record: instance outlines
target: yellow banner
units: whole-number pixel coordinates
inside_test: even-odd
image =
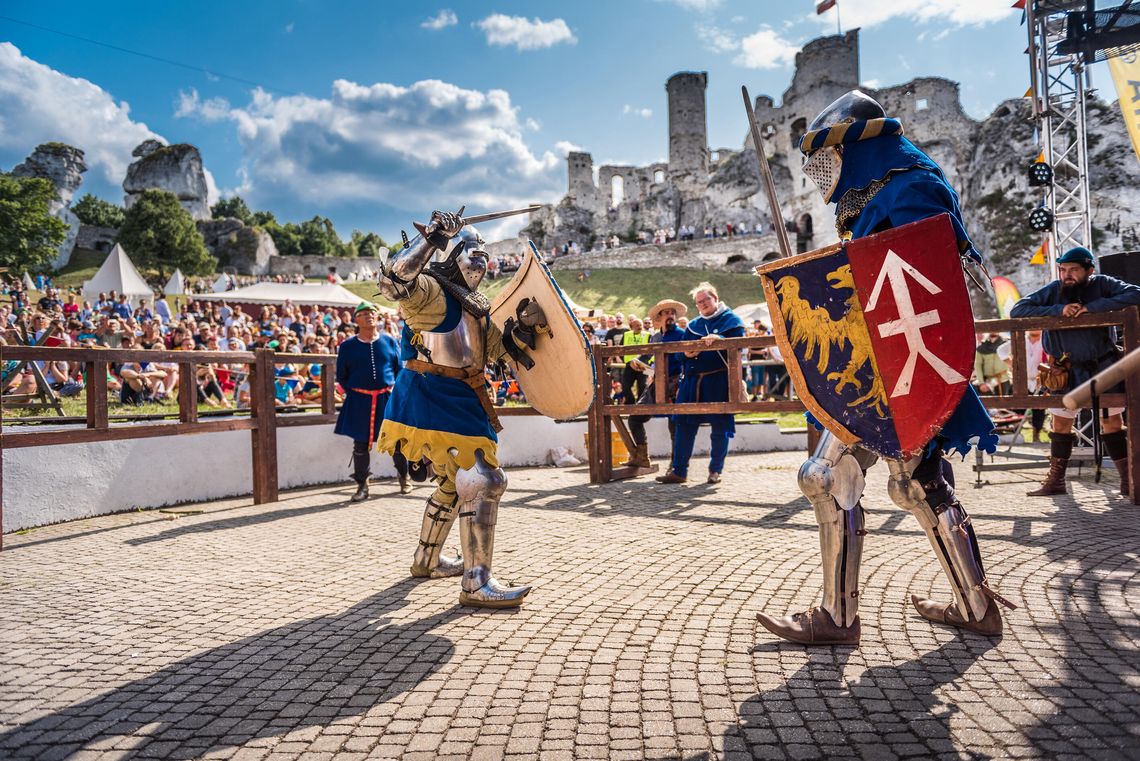
[[[1135,50],[1122,56],[1112,57],[1107,60],[1115,85],[1124,120],[1129,132],[1134,150],[1140,160],[1140,60]]]

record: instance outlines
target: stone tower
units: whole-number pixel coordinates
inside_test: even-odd
[[[569,152],[567,157],[568,177],[568,195],[572,197],[575,204],[587,208],[593,208],[597,202],[597,190],[594,181],[592,155],[587,152]]]
[[[707,178],[709,163],[709,153],[707,137],[706,102],[707,72],[681,72],[670,77],[666,84],[668,99],[669,156],[668,161],[670,176],[695,175],[703,180]]]

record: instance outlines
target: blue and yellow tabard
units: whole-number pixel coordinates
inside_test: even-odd
[[[497,468],[497,436],[477,395],[484,391],[474,389],[462,380],[404,369],[397,378],[381,431],[378,447],[381,451],[394,452],[397,444],[410,461],[426,457],[441,473],[449,467],[470,468],[475,465],[475,452],[481,448],[488,464]],[[417,332],[447,332],[456,328],[463,315],[458,300],[443,291],[434,280],[422,275],[417,278],[412,297],[400,303],[407,318],[401,341],[401,355],[405,360],[416,358]],[[501,334],[488,318],[483,318],[486,332],[487,361],[494,361],[503,354]]]

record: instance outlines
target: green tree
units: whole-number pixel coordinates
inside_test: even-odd
[[[354,230],[350,240],[346,247],[348,256],[369,257],[379,257],[381,249],[386,249],[386,245],[380,236],[372,232],[364,233],[359,230]]]
[[[203,275],[214,272],[218,261],[210,255],[192,217],[180,204],[172,192],[149,188],[142,193],[132,207],[126,211],[118,239],[137,266],[157,270],[162,281],[177,267],[187,274]]]
[[[339,237],[331,220],[318,215],[309,220],[302,223],[299,227],[303,255],[320,256],[344,256],[344,246]]]
[[[285,256],[299,255],[302,253],[301,238],[297,225],[290,223],[281,226],[270,214],[270,220],[259,224],[272,238],[279,254]]]
[[[49,205],[56,197],[56,189],[50,180],[39,178],[21,178],[0,174],[0,266],[24,270],[44,268],[51,263],[67,236],[68,226],[49,212]]]
[[[88,193],[76,203],[72,205],[71,209],[83,224],[109,228],[120,228],[123,223],[125,212],[122,207]]]
[[[247,226],[254,225],[254,216],[244,200],[239,195],[235,195],[230,198],[220,200],[211,207],[212,219],[219,219],[230,218],[237,219]]]
[[[250,224],[256,226],[265,227],[271,223],[274,224],[278,224],[273,213],[268,211],[256,211],[258,212],[253,212]]]

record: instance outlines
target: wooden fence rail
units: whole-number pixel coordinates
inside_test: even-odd
[[[798,400],[774,401],[749,401],[743,397],[743,383],[729,383],[729,399],[725,402],[678,404],[665,402],[665,384],[655,384],[656,397],[653,404],[626,405],[609,403],[611,383],[608,368],[610,359],[632,353],[629,346],[597,346],[593,353],[596,375],[595,403],[589,414],[589,462],[591,483],[601,483],[638,474],[629,468],[615,470],[612,463],[612,433],[615,419],[634,414],[733,414],[763,412],[795,412],[805,410]],[[1029,393],[1024,334],[1033,330],[1064,330],[1097,327],[1122,327],[1125,352],[1140,347],[1140,314],[1135,307],[1118,311],[1085,315],[1075,318],[1049,317],[975,321],[975,333],[1011,333],[1012,395],[987,394],[982,396],[983,405],[991,409],[1044,409],[1063,407],[1061,395],[1038,395]],[[729,378],[742,378],[741,349],[764,348],[776,345],[774,336],[760,336],[718,340],[715,349],[710,349],[700,340],[665,344],[657,343],[636,346],[638,354],[653,354],[655,367],[665,367],[665,355],[686,351],[727,351]],[[1129,464],[1133,504],[1140,504],[1140,417],[1140,377],[1132,376],[1126,382],[1126,394],[1105,394],[1100,397],[1101,407],[1124,407],[1129,420]],[[623,439],[628,435],[624,423],[619,420],[616,428]]]

